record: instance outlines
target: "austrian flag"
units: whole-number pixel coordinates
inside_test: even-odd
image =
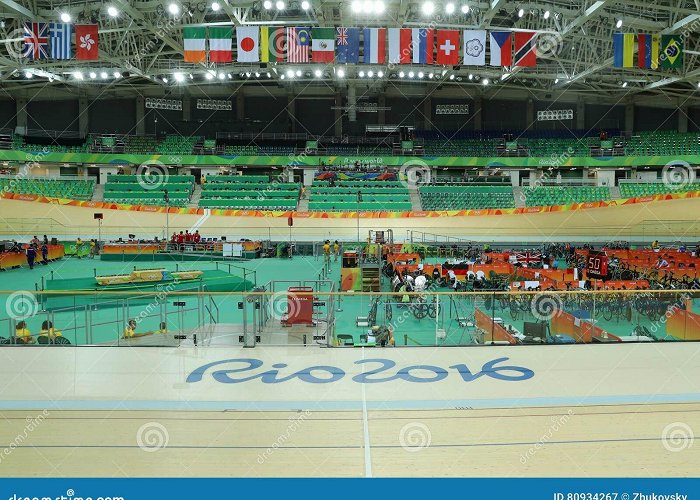
[[[97,60],[99,56],[98,51],[98,25],[94,24],[88,25],[75,25],[76,41],[76,58],[79,60]]]

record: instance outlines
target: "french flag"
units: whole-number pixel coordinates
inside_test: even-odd
[[[389,28],[388,36],[389,48],[389,64],[411,64],[412,28]]]
[[[490,31],[490,66],[512,66],[512,32],[496,31]]]
[[[413,48],[412,61],[415,64],[433,64],[434,31],[430,29],[414,28],[412,31],[412,50]]]
[[[386,28],[364,28],[364,63],[369,64],[384,64],[386,60]]]

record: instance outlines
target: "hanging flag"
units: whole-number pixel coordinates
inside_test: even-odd
[[[260,38],[260,29],[256,26],[237,26],[236,29],[237,51],[237,62],[258,62],[260,59],[259,52]],[[214,61],[213,60],[210,54],[210,61]],[[210,43],[210,51],[211,49],[211,41]],[[230,38],[229,40],[229,47],[230,45]]]
[[[206,62],[205,37],[205,27],[183,27],[184,55],[184,62],[197,63]]]
[[[665,69],[674,69],[683,67],[683,39],[681,35],[661,35],[661,53],[660,57],[661,61],[661,67]]]
[[[72,25],[67,23],[49,23],[50,57],[54,59],[71,59],[72,55]]]
[[[515,57],[513,66],[526,67],[532,67],[536,66],[536,38],[537,36],[535,32],[515,32]]]
[[[410,28],[388,28],[388,35],[389,57],[389,64],[411,64],[411,53],[412,33]]]
[[[309,48],[311,43],[309,29],[307,28],[293,27],[291,28],[287,28],[287,62],[296,63],[310,62],[309,53]]]
[[[457,30],[437,30],[437,65],[455,65],[459,64],[459,44],[460,32]]]
[[[433,64],[434,36],[434,32],[432,29],[415,28],[411,29],[412,39],[412,62],[415,64]]]
[[[98,24],[90,24],[88,25],[75,25],[76,41],[76,58],[79,60],[97,60],[99,56],[98,45]]]
[[[49,43],[46,23],[26,22],[24,24],[24,41],[23,56],[30,59],[39,60],[48,58]]]
[[[286,53],[286,30],[281,27],[270,27],[264,26],[260,28],[260,38],[261,60],[263,62],[284,62],[284,57]]]
[[[657,34],[637,34],[638,48],[638,68],[658,69],[660,36]]]
[[[223,63],[232,61],[232,37],[233,33],[231,27],[210,27],[208,32],[209,40],[209,61]]]
[[[363,33],[364,39],[364,62],[367,64],[385,64],[386,60],[386,40],[387,28],[365,28]]]
[[[336,30],[336,58],[338,63],[346,63],[355,64],[359,62],[359,34],[360,30],[357,28],[352,28],[338,27]]]
[[[490,31],[490,66],[512,66],[512,36],[511,32],[495,31]]]
[[[312,56],[312,61],[315,63],[320,62],[327,63],[334,62],[335,58],[335,43],[336,33],[334,28],[312,28],[311,32],[312,46],[311,44]]]
[[[613,66],[618,68],[622,67],[629,68],[633,67],[634,55],[634,34],[618,33],[613,33]]]
[[[486,44],[486,30],[464,30],[463,35],[464,35],[463,44],[464,64],[472,66],[483,66],[487,63],[485,62]]]

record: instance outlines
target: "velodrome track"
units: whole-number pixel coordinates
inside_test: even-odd
[[[359,231],[363,238],[369,230],[393,230],[395,239],[402,240],[411,231],[461,237],[468,235],[471,240],[536,242],[549,241],[567,241],[572,237],[584,237],[590,242],[623,239],[647,241],[651,238],[675,239],[691,239],[700,236],[700,225],[697,220],[700,198],[689,198],[573,211],[510,215],[454,217],[359,218],[333,219],[295,217],[291,237],[298,241],[329,238],[356,239]],[[0,213],[4,214],[0,224],[0,234],[17,235],[51,234],[58,237],[97,237],[97,225],[92,217],[96,210],[105,214],[102,226],[102,238],[118,238],[133,234],[140,238],[163,237],[165,214],[122,210],[110,210],[4,199],[0,198]],[[169,217],[169,227],[172,232],[196,227],[204,234],[227,234],[235,237],[286,240],[291,236],[286,217],[235,217],[187,215],[172,213]]]
[[[695,473],[700,452],[692,437],[700,431],[700,343],[449,348],[341,349],[269,347],[243,348],[7,348],[0,351],[1,441],[15,445],[1,453],[0,475],[81,476],[398,476],[687,476]]]

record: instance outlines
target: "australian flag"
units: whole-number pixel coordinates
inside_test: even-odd
[[[47,59],[49,46],[47,23],[31,22],[24,22],[24,45],[23,56],[34,60]]]
[[[49,27],[50,37],[50,56],[54,59],[70,59],[72,56],[72,46],[71,44],[73,36],[72,29],[72,25],[67,23],[50,23]]]
[[[359,28],[354,28],[336,27],[336,60],[340,63],[344,63],[355,64],[359,62]]]

